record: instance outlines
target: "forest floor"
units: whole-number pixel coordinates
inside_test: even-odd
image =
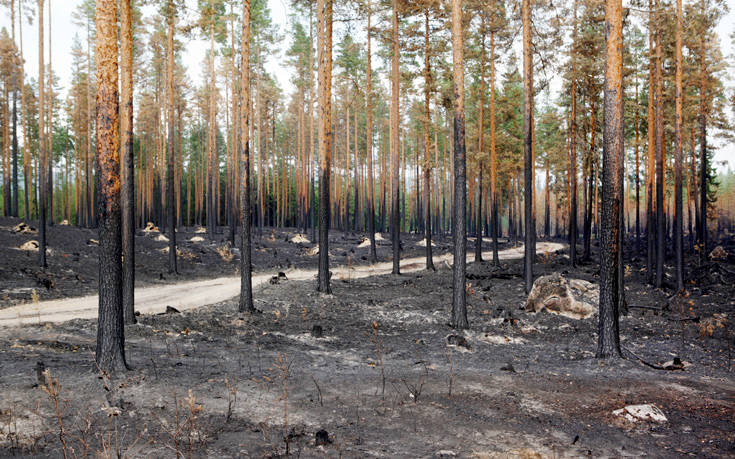
[[[733,256],[701,266],[688,259],[689,296],[683,300],[646,285],[640,257],[630,252],[626,257],[626,296],[632,312],[619,320],[625,360],[603,361],[595,360],[597,317],[577,320],[544,312],[525,311],[521,259],[504,259],[500,269],[485,261],[468,265],[469,330],[459,333],[447,326],[451,304],[451,269],[439,262],[436,272],[419,271],[366,277],[332,276],[332,295],[315,293],[313,280],[282,279],[276,284],[264,283],[256,289],[255,305],[263,314],[239,315],[235,298],[178,313],[139,315],[139,324],[126,328],[126,352],[131,371],[114,379],[97,377],[94,365],[96,323],[92,318],[0,328],[0,456],[79,456],[117,452],[122,456],[146,456],[275,457],[287,454],[308,457],[623,457],[732,457],[735,453],[735,381],[732,364],[735,263]],[[598,264],[588,263],[571,270],[564,251],[539,252],[535,275],[555,273],[594,282],[598,279]],[[631,421],[612,412],[633,404],[655,404],[668,421]],[[659,368],[677,356],[685,363],[683,370],[654,369],[640,360]],[[38,374],[44,366],[58,386]],[[468,347],[457,345],[456,333],[464,337]],[[281,268],[257,266],[255,271]],[[412,237],[404,235],[404,249]],[[731,255],[735,247],[724,244]]]

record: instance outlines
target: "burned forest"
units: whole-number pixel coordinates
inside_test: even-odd
[[[331,457],[458,457],[491,458],[623,457],[732,457],[735,453],[735,8],[734,0],[414,0],[0,0],[0,457]]]

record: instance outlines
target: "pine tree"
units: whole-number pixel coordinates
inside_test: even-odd
[[[465,138],[465,111],[463,21],[462,0],[452,0],[451,9],[453,72],[454,120],[453,126],[454,148],[454,199],[452,220],[454,241],[453,256],[453,278],[452,313],[451,324],[454,328],[465,329],[469,327],[467,315],[465,282],[466,274],[466,165]]]
[[[96,138],[96,156],[99,190],[98,211],[100,218],[99,238],[100,242],[99,251],[100,276],[99,281],[99,302],[97,343],[95,356],[97,365],[103,372],[110,373],[126,369],[124,342],[124,325],[122,295],[120,180],[119,137],[118,114],[119,107],[118,90],[117,2],[113,0],[98,0],[96,6],[96,49],[98,89],[97,93]]]
[[[121,223],[122,241],[122,253],[123,285],[122,290],[124,318],[126,324],[132,324],[136,322],[134,310],[135,260],[135,190],[134,171],[133,106],[133,41],[131,5],[132,0],[122,0],[120,3],[121,35],[121,94],[122,104],[120,129],[122,133],[121,168],[120,172],[121,182],[121,203],[122,219]]]

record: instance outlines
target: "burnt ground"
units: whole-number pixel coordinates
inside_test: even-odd
[[[97,230],[57,224],[47,229],[48,246],[47,259],[49,267],[44,271],[38,266],[38,250],[20,250],[21,245],[29,241],[38,241],[38,232],[16,233],[12,229],[23,221],[35,229],[38,222],[8,217],[0,217],[0,308],[33,301],[34,291],[39,301],[96,294],[99,271],[97,261]],[[227,227],[220,227],[212,239],[207,233],[198,233],[196,227],[184,227],[177,230],[178,258],[178,274],[169,274],[167,258],[168,242],[158,238],[167,234],[158,231],[146,232],[140,229],[136,233],[136,287],[173,283],[188,280],[213,278],[236,275],[239,264],[239,235],[234,248],[229,243]],[[299,232],[294,228],[278,229],[266,228],[261,234],[256,227],[253,232],[252,247],[254,272],[316,267],[319,256],[308,251],[317,244],[311,242],[295,243],[289,240]],[[341,265],[360,265],[368,263],[369,247],[358,247],[364,234],[330,231],[330,254],[333,263]],[[415,243],[424,237],[411,234],[404,234],[402,257],[420,256],[424,250]],[[387,234],[384,241],[377,241],[378,258],[382,261],[391,258],[390,242]],[[437,236],[435,254],[450,251],[451,237]],[[192,238],[203,238],[192,243]]]
[[[457,333],[447,326],[451,295],[451,272],[443,265],[439,271],[332,281],[333,295],[316,294],[313,282],[284,281],[258,289],[255,304],[264,313],[251,316],[238,314],[233,300],[181,314],[145,315],[126,331],[126,352],[132,370],[112,380],[96,376],[93,357],[96,324],[89,319],[0,330],[0,455],[60,457],[65,448],[70,457],[88,454],[167,457],[183,455],[222,457],[274,457],[289,454],[307,457],[429,457],[438,455],[468,457],[732,457],[735,453],[735,382],[732,365],[733,330],[732,259],[698,268],[695,260],[687,260],[687,276],[697,279],[684,300],[645,285],[640,260],[630,253],[627,262],[626,291],[631,314],[621,318],[621,338],[627,359],[614,361],[595,360],[597,317],[582,320],[525,311],[520,260],[505,262],[499,271],[486,262],[468,266],[470,330],[461,333],[470,348],[447,344],[447,336]],[[589,263],[571,271],[564,254],[541,254],[536,274],[557,272],[594,282],[598,265]],[[668,417],[668,423],[632,422],[611,413],[624,405],[654,403]],[[60,383],[58,412],[51,396],[38,385],[37,362],[41,362]],[[677,356],[689,365],[675,371],[655,369]],[[322,337],[313,336],[314,326],[322,327]]]

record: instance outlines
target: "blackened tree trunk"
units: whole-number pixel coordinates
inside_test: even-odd
[[[524,168],[524,210],[525,236],[524,259],[524,269],[525,289],[526,293],[530,292],[533,282],[533,268],[534,252],[533,254],[535,228],[533,226],[533,201],[534,197],[533,156],[533,73],[532,44],[530,0],[522,0],[523,47],[524,89],[524,157],[525,161]]]
[[[619,338],[619,285],[618,256],[621,226],[620,222],[623,156],[624,152],[623,138],[622,39],[622,0],[606,0],[605,20],[606,56],[604,98],[602,218],[600,262],[600,293],[597,358],[621,357]]]
[[[491,29],[490,36],[490,152],[491,174],[490,196],[491,198],[491,224],[492,240],[493,262],[494,266],[499,267],[498,240],[500,229],[498,206],[499,197],[497,187],[497,163],[496,140],[495,95],[495,31]]]
[[[663,285],[666,232],[666,222],[664,216],[664,163],[663,140],[663,116],[662,75],[661,12],[660,1],[656,0],[655,5],[656,23],[655,46],[656,44],[655,67],[655,148],[656,198],[656,265],[655,286],[660,289]]]
[[[699,226],[700,261],[704,263],[707,259],[707,202],[708,180],[708,169],[706,129],[707,118],[706,113],[706,55],[705,34],[700,32],[700,69],[699,82],[700,86],[699,127],[700,161],[700,175],[699,179],[700,193],[700,217],[698,222]],[[704,0],[701,1],[702,12],[706,11]]]
[[[424,15],[424,103],[424,153],[423,176],[424,185],[423,189],[424,223],[424,230],[426,246],[425,252],[426,258],[426,270],[436,270],[433,264],[432,247],[431,197],[430,187],[431,183],[430,144],[430,104],[431,78],[430,58],[429,23],[430,15],[428,5]]]
[[[332,0],[317,0],[317,24],[319,91],[319,126],[318,131],[320,163],[319,204],[319,260],[317,286],[317,290],[327,294],[331,293],[330,282],[328,250],[329,244],[328,238],[330,219],[330,184],[331,162],[331,89],[332,57]]]
[[[654,93],[654,88],[655,84],[654,79],[654,44],[655,26],[654,19],[653,0],[649,0],[649,19],[648,23],[649,35],[649,81],[647,123],[648,140],[647,176],[646,180],[647,212],[646,226],[647,248],[646,275],[648,284],[653,284],[655,275],[655,207],[654,203],[655,173],[655,121],[654,106],[655,102]]]
[[[577,198],[578,194],[577,185],[577,159],[576,150],[577,140],[576,99],[577,86],[576,77],[576,51],[577,29],[577,15],[578,1],[574,0],[573,13],[572,73],[571,92],[571,104],[570,155],[570,216],[569,240],[570,246],[570,262],[572,266],[576,266],[577,258],[576,249],[577,235],[578,237],[577,220],[578,211]]]
[[[682,81],[683,77],[682,62],[682,0],[676,0],[676,45],[675,56],[676,60],[675,129],[675,214],[674,230],[676,261],[676,274],[677,290],[682,291],[684,287],[683,262],[683,210],[682,187],[682,163],[683,159],[682,148],[682,95],[683,86]]]
[[[98,212],[99,218],[99,306],[96,351],[96,363],[103,372],[110,373],[126,369],[124,345],[124,327],[122,297],[120,178],[118,115],[119,106],[118,87],[117,0],[96,0],[96,59],[97,105],[96,116]]]
[[[390,224],[393,260],[392,274],[400,274],[400,192],[399,188],[400,170],[400,163],[399,159],[400,143],[399,128],[400,124],[399,97],[399,57],[398,0],[393,0],[392,27],[392,62],[391,85],[391,140],[390,144],[391,152],[391,220]]]
[[[453,280],[452,313],[451,324],[454,328],[465,329],[469,327],[467,316],[465,283],[466,273],[466,165],[465,138],[465,114],[463,44],[462,0],[452,0],[452,43],[453,65],[454,119],[453,145],[454,149],[454,201],[452,222],[454,243],[453,254]]]
[[[174,161],[175,157],[174,144],[175,137],[174,128],[174,87],[173,83],[174,65],[174,31],[175,13],[173,0],[168,0],[168,6],[167,17],[168,23],[167,46],[167,105],[168,117],[167,158],[166,187],[167,224],[169,236],[168,270],[169,274],[177,272],[176,235],[176,223],[177,219],[176,212],[177,208],[176,204],[174,184]],[[212,173],[216,180],[220,180],[215,168],[213,168]]]
[[[240,234],[241,240],[241,264],[240,268],[241,284],[239,307],[240,312],[254,312],[252,285],[251,238],[251,211],[250,188],[250,153],[249,146],[250,122],[250,0],[244,0],[242,14],[240,94],[240,165],[240,208],[239,217],[241,230]]]
[[[46,251],[47,240],[46,227],[48,193],[47,166],[47,156],[45,136],[45,88],[44,53],[43,49],[44,45],[44,22],[43,18],[44,0],[38,0],[39,46],[39,76],[38,85],[39,89],[38,108],[38,129],[39,167],[37,168],[38,174],[40,192],[39,201],[39,263],[42,268],[47,268]]]
[[[484,111],[485,79],[485,16],[481,13],[481,24],[480,65],[480,83],[478,117],[478,177],[476,205],[475,242],[475,261],[479,262],[483,261],[482,256],[483,216],[482,212],[483,206],[482,202],[483,192],[484,141]]]
[[[370,258],[371,262],[377,262],[377,256],[375,236],[375,204],[374,183],[373,160],[373,133],[372,84],[371,53],[371,19],[372,13],[370,0],[367,0],[367,44],[366,97],[366,145],[368,185],[367,198],[367,218],[368,222],[367,227],[370,244]]]
[[[123,288],[122,293],[125,324],[132,324],[136,322],[134,311],[135,257],[135,202],[133,132],[133,49],[131,0],[122,0],[120,13],[121,23],[121,78],[122,112],[121,122],[122,140],[121,169],[122,247]]]

